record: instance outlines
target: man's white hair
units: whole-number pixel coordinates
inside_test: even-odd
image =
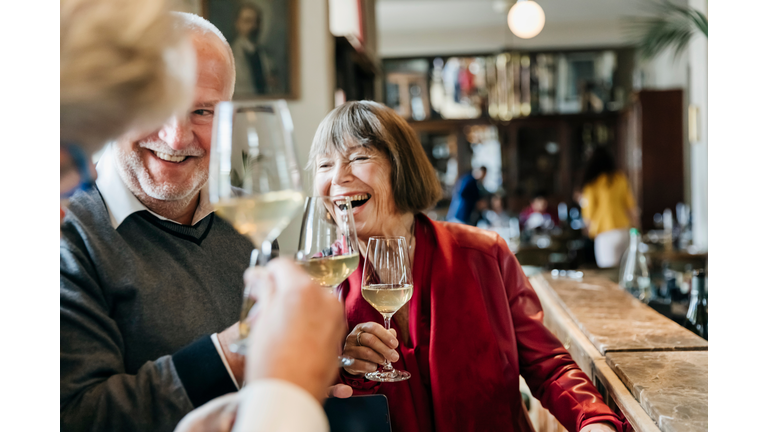
[[[192,13],[175,11],[171,14],[176,18],[175,23],[175,27],[194,33],[201,35],[214,34],[222,41],[225,48],[230,65],[231,75],[231,86],[230,95],[234,93],[235,73],[235,62],[233,52],[227,40],[218,28],[209,21],[202,17]]]
[[[187,30],[201,32],[204,34],[209,32],[213,33],[220,38],[223,42],[228,43],[226,39],[219,29],[209,21],[202,17],[192,13],[175,11],[171,13],[178,18],[175,25]]]

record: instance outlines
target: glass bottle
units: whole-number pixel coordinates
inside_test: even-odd
[[[662,242],[664,246],[664,250],[669,251],[674,250],[674,222],[672,210],[668,208],[664,210],[662,218],[663,222],[663,229],[664,233]]]
[[[691,288],[691,296],[688,311],[684,323],[684,327],[705,339],[708,339],[708,300],[707,279],[705,270],[694,270]]]
[[[639,230],[633,227],[630,231],[630,243],[628,248],[622,258],[619,273],[620,286],[633,295],[646,303],[650,302],[652,295],[647,259],[645,255],[640,249],[641,240]]]

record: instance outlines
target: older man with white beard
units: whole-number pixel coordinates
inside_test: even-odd
[[[235,391],[243,381],[244,357],[230,352],[227,347],[237,336],[237,322],[242,301],[243,276],[253,245],[213,212],[206,191],[213,112],[216,103],[231,99],[234,87],[234,62],[232,52],[221,33],[208,22],[191,14],[178,14],[182,22],[190,29],[199,65],[193,106],[186,114],[172,118],[160,130],[130,133],[108,146],[97,167],[96,188],[74,195],[61,229],[60,270],[60,320],[61,430],[170,431],[190,411],[221,395]],[[306,425],[326,424],[318,404],[300,416],[281,415],[289,429],[305,429]],[[283,382],[275,383],[271,397],[308,398],[308,394]],[[313,368],[295,373],[318,374]],[[321,400],[325,394],[311,395]],[[249,372],[257,377],[259,370]]]

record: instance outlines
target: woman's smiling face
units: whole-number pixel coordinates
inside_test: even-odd
[[[391,179],[391,163],[383,152],[360,145],[350,145],[344,153],[338,151],[328,154],[319,155],[315,163],[316,170],[314,180],[315,194],[329,196],[349,196],[352,201],[353,213],[358,236],[362,239],[381,234],[386,226],[391,223],[398,215],[392,192]]]

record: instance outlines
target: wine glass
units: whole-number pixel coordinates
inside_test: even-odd
[[[356,231],[351,211],[351,200],[347,197],[335,197],[321,196],[306,198],[296,262],[304,269],[315,282],[332,292],[358,268],[359,256]]]
[[[298,249],[296,256],[296,263],[306,271],[311,279],[331,292],[357,269],[359,261],[358,245],[354,219],[351,213],[351,202],[349,197],[339,197],[319,196],[306,198]],[[355,362],[351,357],[339,356],[339,367],[350,366]]]
[[[265,264],[271,255],[271,245],[301,207],[304,199],[300,171],[295,154],[293,140],[293,126],[286,102],[281,100],[275,102],[253,101],[220,102],[215,110],[210,157],[209,192],[210,200],[218,215],[228,221],[242,234],[248,236],[256,247],[251,256],[251,266]],[[244,300],[240,318],[240,340],[231,346],[231,351],[245,354],[244,342],[251,330],[246,321],[248,313],[255,303],[250,293],[258,287],[245,286],[243,296]]]
[[[405,237],[369,237],[363,270],[362,281],[362,297],[384,316],[384,328],[390,329],[392,316],[405,304],[411,299],[413,291],[413,283],[407,243]],[[409,372],[394,369],[389,361],[385,359],[385,363],[380,370],[368,373],[364,376],[369,380],[383,382],[394,382],[406,380],[411,376]]]

